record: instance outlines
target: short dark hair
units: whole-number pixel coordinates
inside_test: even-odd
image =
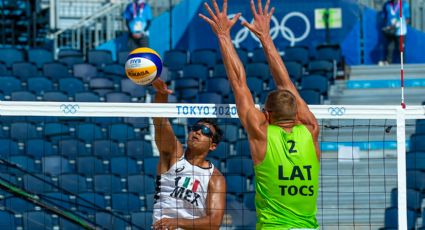
[[[222,140],[223,136],[223,132],[219,126],[218,125],[215,119],[207,118],[202,118],[197,121],[196,124],[201,123],[206,123],[214,127],[215,131],[213,136],[212,138],[212,142],[218,144]]]
[[[273,119],[278,121],[283,120],[290,120],[295,119],[298,111],[297,106],[296,97],[288,90],[276,90],[269,93],[266,99],[265,106],[265,110],[272,112],[271,115]]]

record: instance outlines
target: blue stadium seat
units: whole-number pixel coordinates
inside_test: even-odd
[[[126,230],[126,225],[124,221],[115,216],[112,216],[111,214],[103,212],[97,212],[95,215],[95,220],[96,224],[105,229],[122,230]]]
[[[80,93],[75,93],[74,98],[75,101],[78,102],[100,102],[100,97],[97,93],[91,92],[78,92]]]
[[[198,79],[178,79],[176,80],[175,81],[175,86],[174,86],[176,90],[186,89],[190,88],[191,89],[197,89],[198,91],[200,83]]]
[[[255,48],[252,52],[252,56],[251,61],[255,63],[258,62],[260,62],[267,63],[267,59],[264,52],[263,48],[259,47],[260,48]]]
[[[223,78],[227,80],[227,75],[226,70],[224,64],[218,64],[214,66],[213,73],[213,78]]]
[[[300,81],[303,74],[303,67],[300,63],[292,61],[288,61],[284,63],[289,75],[293,82],[298,82]]]
[[[73,74],[74,76],[79,78],[85,82],[88,82],[91,81],[89,80],[98,76],[98,72],[96,67],[88,63],[83,63],[81,64],[75,64],[73,67]]]
[[[54,184],[51,178],[51,176],[48,176],[44,174],[26,174],[22,176],[22,177],[24,189],[28,191],[31,191],[31,193],[41,193],[54,191],[53,190],[52,184]]]
[[[84,230],[84,228],[72,222],[67,220],[67,219],[59,217],[59,225],[60,229],[69,230]]]
[[[120,80],[126,76],[124,65],[116,64],[107,64],[103,69],[104,77],[108,77],[112,79],[120,79]]]
[[[194,103],[196,100],[197,95],[200,93],[200,90],[195,88],[188,88],[184,89],[176,90],[176,94],[177,92],[179,95],[179,101],[183,103]]]
[[[142,87],[136,84],[131,80],[127,78],[125,78],[121,80],[121,90],[122,92],[129,93],[133,98],[144,99],[144,96],[145,98],[147,92],[146,87]]]
[[[129,94],[121,92],[111,92],[106,94],[105,93],[106,102],[113,102],[117,103],[119,102],[126,103],[131,102],[131,96]]]
[[[320,45],[316,47],[316,58],[318,59],[334,61],[339,67],[342,67],[343,63],[344,62],[341,48],[339,44],[335,44],[331,45],[327,44],[328,45]]]
[[[190,54],[190,59],[192,64],[201,64],[206,66],[209,68],[211,68],[215,66],[217,59],[217,54],[215,50],[211,49],[196,49],[198,50],[193,50]]]
[[[134,127],[128,124],[122,123],[118,123],[116,124],[111,124],[109,127],[109,138],[113,140],[120,141],[124,141],[128,140],[133,139],[136,137],[136,133],[135,132]]]
[[[76,64],[80,64],[84,63],[84,59],[83,56],[69,56],[65,57],[60,57],[58,60],[58,62],[65,64],[68,68],[74,67],[72,66]]]
[[[0,210],[0,229],[5,230],[16,230],[16,226],[15,217],[13,213],[6,211],[2,210],[1,212]]]
[[[131,220],[132,224],[136,226],[137,228],[146,229],[150,229],[153,223],[151,222],[153,221],[152,218],[153,213],[151,212],[135,212],[131,213]]]
[[[255,211],[256,207],[255,206],[255,192],[248,192],[243,194],[243,201],[244,205],[248,210]]]
[[[121,157],[112,157],[109,162],[110,162],[111,173],[119,175],[122,177],[132,174],[140,173],[141,169],[140,171],[137,161],[129,157],[123,156]]]
[[[9,210],[15,213],[20,213],[28,211],[33,211],[35,208],[35,206],[30,202],[18,197],[14,196],[9,196],[4,199],[4,206]]]
[[[81,141],[77,139],[65,139],[63,140],[59,140],[58,143],[59,150],[59,154],[69,157],[73,158],[81,155],[86,155],[89,153],[88,152],[85,146],[84,142]]]
[[[128,214],[132,212],[136,212],[141,211],[142,203],[139,198],[139,197],[133,194],[129,193],[115,193],[111,195],[112,210]]]
[[[16,155],[20,154],[18,143],[12,140],[8,139],[0,139],[0,156],[5,157],[6,155],[6,157],[10,155]]]
[[[18,165],[20,168],[30,172],[39,172],[39,166],[40,165],[36,164],[35,160],[32,156],[22,155],[11,155],[13,156],[9,156],[9,161],[14,163]],[[10,169],[9,171],[11,172],[22,173],[22,171],[15,169]]]
[[[101,139],[93,141],[92,147],[93,149],[93,154],[102,158],[109,158],[112,156],[121,155],[121,151],[120,150],[117,142],[107,139]]]
[[[4,62],[9,69],[11,67],[13,63],[21,62],[24,61],[24,57],[23,53],[19,50],[14,48],[0,48],[0,62]]]
[[[76,131],[76,137],[82,140],[88,141],[89,142],[96,139],[100,139],[104,136],[103,135],[101,127],[93,123],[81,123],[77,125],[75,129]]]
[[[247,157],[231,157],[233,158],[228,158],[226,161],[226,175],[241,175],[247,177],[253,177],[254,175],[253,163],[251,159]]]
[[[130,52],[128,51],[119,51],[117,55],[117,60],[118,64],[122,65],[126,65],[125,64],[127,60],[127,58]]]
[[[46,193],[40,194],[39,195],[42,199],[47,201],[49,205],[61,209],[70,209],[72,205],[71,204],[71,200],[69,196],[63,193],[57,192],[50,192]]]
[[[136,175],[129,175],[127,178],[128,188],[128,192],[144,195],[148,194],[152,194],[155,193],[155,183],[156,183],[154,178],[150,176],[138,174],[134,174]]]
[[[110,51],[104,50],[90,50],[87,55],[88,59],[88,63],[95,65],[98,67],[104,67],[109,64],[112,64],[113,62],[112,55]]]
[[[71,173],[75,171],[67,158],[61,156],[55,155],[51,155],[53,156],[48,156],[42,157],[42,167],[43,173],[45,173],[49,175],[56,176],[63,173]]]
[[[410,152],[406,154],[406,169],[409,170],[420,170],[425,171],[425,151],[421,152]]]
[[[84,156],[82,157],[78,157],[76,161],[76,166],[77,172],[81,174],[88,175],[105,173],[108,171],[106,170],[105,170],[101,159],[94,156]]]
[[[241,140],[237,140],[235,146],[236,155],[239,156],[241,156],[250,157],[251,155],[249,143],[250,142],[246,139],[239,139]]]
[[[149,176],[156,177],[157,170],[157,166],[159,161],[159,157],[147,157],[149,158],[145,158],[143,162],[143,168],[144,174]]]
[[[118,176],[111,174],[97,174],[93,176],[94,184],[94,188],[95,192],[100,193],[104,193],[111,194],[117,192],[121,192],[123,188],[121,182],[120,178]]]
[[[182,70],[185,64],[186,65],[187,64],[187,60],[188,56],[186,51],[180,50],[169,50],[164,53],[164,57],[163,62],[165,67],[172,71]]]
[[[68,57],[79,56],[83,56],[82,52],[80,50],[68,48],[61,48],[58,53],[58,58]]]
[[[246,177],[238,175],[226,175],[227,192],[233,194],[240,195],[243,193],[247,192],[247,181]]]
[[[53,62],[53,57],[52,52],[49,51],[45,49],[34,48],[30,48],[27,52],[28,56],[28,61],[34,63],[38,68],[42,68],[42,66],[46,63]]]
[[[407,188],[416,189],[421,191],[425,191],[425,172],[416,170],[410,171],[412,170],[408,170],[407,173],[406,177],[407,179],[406,184],[407,182]]]
[[[422,140],[425,140],[425,133],[418,133],[420,134],[415,134],[411,135],[410,140],[410,151],[425,151],[425,141]]]
[[[49,139],[55,139],[53,140],[60,139],[61,139],[70,135],[71,134],[70,127],[62,123],[56,122],[48,122],[50,123],[45,123],[43,127],[43,136]]]
[[[238,126],[231,124],[226,124],[224,128],[223,126],[224,132],[224,136],[223,140],[230,142],[236,142],[239,138],[239,130]]]
[[[222,104],[223,102],[223,96],[217,93],[213,92],[201,92],[197,97],[197,102],[201,103],[205,103]]]
[[[155,194],[147,194],[145,197],[146,209],[148,212],[152,212],[153,210],[155,199]]]
[[[393,228],[397,229],[398,227],[398,209],[395,207],[390,207],[392,208],[387,208],[385,211],[385,228]],[[415,229],[415,225],[417,213],[416,215],[415,211],[408,209],[407,212],[407,219],[408,229],[411,230]]]
[[[308,89],[317,91],[322,95],[327,96],[328,89],[329,85],[328,79],[326,77],[319,75],[310,75],[302,78],[301,87],[304,90]]]
[[[205,65],[197,64],[186,64],[183,68],[183,78],[192,78],[197,79],[203,81],[207,80],[209,78],[209,74],[208,69]]]
[[[305,66],[308,64],[310,57],[309,51],[307,47],[301,46],[295,46],[291,47],[286,47],[284,51],[284,53],[285,53],[283,58],[285,61],[294,61],[299,63],[304,66]]]
[[[77,194],[83,192],[87,192],[91,190],[88,185],[85,177],[82,176],[78,174],[60,174],[58,178],[58,183],[61,188],[73,193]]]
[[[68,95],[73,97],[75,94],[76,93],[85,91],[85,87],[83,82],[80,80],[74,77],[68,77],[70,78],[65,78],[59,79],[58,83],[58,87],[60,91],[67,93]]]
[[[0,62],[0,76],[10,75],[10,73],[7,69],[7,67],[4,63]]]
[[[227,79],[223,78],[211,78],[213,79],[209,79],[206,83],[206,92],[213,92],[218,93],[223,96],[227,96],[231,92],[230,87],[230,85]]]
[[[54,81],[57,81],[62,78],[72,77],[69,72],[68,68],[64,64],[57,62],[53,62],[51,63],[47,63],[43,65],[43,75],[47,77],[48,77]]]
[[[152,145],[150,141],[140,140],[128,140],[126,144],[126,152],[128,156],[134,157],[137,159],[142,159],[153,156],[153,152]]]
[[[20,80],[14,77],[10,76],[1,76],[0,79],[0,91],[5,95],[9,95],[14,91],[18,91],[22,89],[21,82]]]
[[[172,124],[172,128],[176,137],[181,140],[185,140],[187,132],[187,128],[186,125],[182,124]]]
[[[419,190],[412,189],[408,189],[406,190],[407,204],[407,208],[410,209],[417,211],[415,212],[419,212],[421,211],[423,195]],[[398,189],[396,188],[391,191],[391,206],[394,207],[398,207]]]
[[[314,74],[326,76],[330,82],[334,82],[336,71],[334,68],[334,63],[330,61],[326,60],[313,60],[309,62],[308,67],[308,71],[310,75],[314,75]]]
[[[15,122],[17,123],[12,123],[10,126],[10,137],[15,140],[24,140],[29,139],[41,137],[40,136],[37,130],[37,128],[33,124],[25,122]]]
[[[114,89],[114,82],[111,80],[107,78],[91,78],[89,82],[89,86],[91,90],[97,93],[101,96],[103,96],[107,93],[112,92]]]
[[[38,230],[53,229],[53,221],[52,216],[44,212],[38,211],[33,211],[31,212],[24,212],[23,214],[23,218],[22,220],[24,229],[29,230]]]
[[[415,133],[418,134],[425,134],[425,119],[421,119],[423,120],[416,120],[416,124]]]
[[[32,156],[37,159],[41,159],[41,157],[51,155],[55,153],[55,151],[53,148],[52,143],[44,139],[30,139],[26,141],[25,146],[25,153],[30,156]]]
[[[36,93],[37,95],[41,95],[45,93],[45,92],[52,91],[53,89],[53,82],[49,79],[45,77],[32,77],[27,79],[27,89],[32,92]]]
[[[10,97],[12,101],[36,101],[36,95],[28,91],[15,91],[11,93]]]
[[[131,125],[135,128],[142,129],[142,131],[148,130],[149,126],[149,118],[145,117],[125,117],[124,119],[124,123],[127,123]]]
[[[223,141],[218,144],[216,149],[213,151],[209,152],[208,157],[212,157],[212,158],[220,160],[224,160],[228,158],[226,157],[229,157],[231,153],[230,150],[230,143],[225,141]]]
[[[321,96],[320,92],[315,90],[309,89],[303,89],[298,91],[300,95],[307,104],[312,105],[317,105],[321,104]]]
[[[264,63],[250,63],[246,65],[246,76],[249,77],[256,77],[263,80],[267,80],[271,79],[271,77],[268,65]]]
[[[85,213],[95,214],[97,210],[101,209],[105,209],[107,206],[104,196],[100,194],[87,192],[88,193],[80,193],[76,200],[76,206],[77,210],[82,212]]]
[[[31,77],[38,76],[38,72],[37,68],[34,64],[27,62],[20,62],[18,63],[14,63],[12,66],[12,73],[13,75],[18,77],[21,81],[25,81],[29,78]]]
[[[246,80],[248,87],[250,90],[254,98],[261,92],[264,90],[263,84],[263,80],[261,78],[255,77],[247,77]]]
[[[48,91],[50,92],[45,92],[43,95],[43,101],[51,101],[64,102],[69,101],[69,97],[64,93],[59,91]]]

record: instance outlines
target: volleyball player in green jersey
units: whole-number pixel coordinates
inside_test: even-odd
[[[320,151],[318,141],[319,127],[316,119],[300,95],[290,79],[284,64],[270,36],[270,21],[275,8],[269,10],[270,2],[268,0],[263,10],[261,0],[258,0],[258,10],[256,10],[253,0],[251,0],[251,8],[254,15],[254,22],[250,24],[246,22],[242,23],[258,37],[261,42],[268,61],[277,90],[271,92],[267,97],[263,111],[258,110],[255,106],[253,98],[246,82],[246,73],[233,45],[230,35],[230,30],[240,17],[240,13],[230,20],[227,16],[227,0],[224,0],[222,12],[219,8],[216,1],[212,0],[213,10],[205,2],[205,7],[210,16],[198,15],[210,25],[213,31],[217,36],[228,78],[235,97],[236,106],[240,120],[248,135],[252,159],[254,164],[256,197],[255,202],[257,214],[257,229],[315,229],[319,227],[316,217],[317,207],[318,184]]]

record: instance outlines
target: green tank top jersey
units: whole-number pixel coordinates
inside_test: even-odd
[[[316,204],[319,188],[318,183],[320,164],[317,158],[314,144],[312,136],[308,129],[303,125],[298,125],[294,126],[291,133],[287,132],[279,126],[269,125],[267,132],[267,148],[264,160],[259,164],[254,167],[255,175],[255,183],[256,193],[255,202],[257,214],[257,229],[285,229],[308,228],[315,229],[319,227],[316,217],[317,208]]]

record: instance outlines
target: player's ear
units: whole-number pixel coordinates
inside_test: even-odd
[[[209,149],[210,151],[214,151],[217,147],[217,144],[213,142],[211,142]]]

